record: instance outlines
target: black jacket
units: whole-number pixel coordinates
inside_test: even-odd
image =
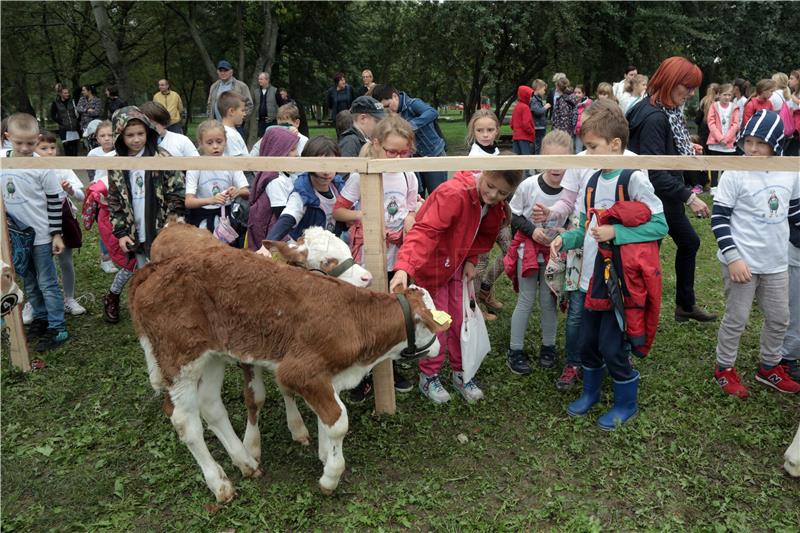
[[[50,115],[51,120],[58,124],[59,134],[63,142],[65,140],[67,131],[80,131],[80,125],[78,113],[73,100],[62,101],[60,97],[56,97],[51,106]]]
[[[640,155],[680,155],[676,148],[668,117],[663,111],[650,103],[649,99],[642,99],[628,111],[629,133],[628,149]],[[657,196],[664,202],[680,202],[685,203],[691,195],[691,191],[685,186],[682,171],[650,170],[648,174]]]
[[[359,130],[353,126],[343,132],[338,142],[342,158],[343,157],[358,157],[362,147],[366,144],[367,140]]]

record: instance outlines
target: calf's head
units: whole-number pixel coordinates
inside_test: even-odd
[[[23,298],[23,294],[15,282],[12,274],[12,270],[10,266],[4,262],[0,260],[0,293],[2,297],[0,304],[0,316],[4,316],[10,312]]]
[[[433,314],[436,310],[434,303],[428,291],[423,288],[413,286],[399,293],[404,295],[408,302],[414,329],[413,348],[411,345],[412,339],[407,338],[392,350],[392,358],[396,359],[404,356],[409,357],[419,356],[424,357],[434,357],[440,352],[440,345],[437,334],[449,330],[450,322],[443,323],[437,322]],[[406,321],[409,319],[404,317]]]

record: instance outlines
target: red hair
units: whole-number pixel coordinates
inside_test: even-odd
[[[678,85],[683,85],[689,89],[695,89],[701,84],[703,75],[700,68],[687,59],[679,56],[673,56],[663,61],[648,82],[647,92],[651,95],[650,102],[655,105],[656,100],[660,100],[663,105],[669,107],[676,106],[671,97],[672,90]]]

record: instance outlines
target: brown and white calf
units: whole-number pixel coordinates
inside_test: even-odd
[[[13,268],[0,259],[0,316],[4,316],[12,311],[13,308],[21,302],[23,298],[23,294],[15,281],[13,274]]]
[[[800,428],[799,426],[792,443],[786,451],[784,455],[785,462],[784,465],[784,469],[793,477],[800,477]]]
[[[128,292],[134,326],[144,351],[153,388],[166,391],[164,410],[203,471],[205,481],[219,502],[229,501],[235,492],[223,469],[211,457],[203,437],[202,417],[245,476],[260,476],[259,464],[234,432],[219,394],[226,364],[229,359],[271,370],[279,386],[289,394],[301,395],[319,419],[320,455],[325,470],[319,482],[322,491],[329,494],[337,487],[345,466],[341,445],[348,428],[347,412],[338,392],[356,386],[371,368],[385,359],[396,359],[407,346],[406,320],[396,296],[354,287],[341,281],[268,260],[249,252],[227,248],[210,253],[193,253],[154,262],[136,272]],[[403,292],[410,305],[413,332],[420,346],[430,343],[428,354],[437,354],[439,349],[435,334],[447,329],[433,321],[431,297],[421,289],[409,289]]]

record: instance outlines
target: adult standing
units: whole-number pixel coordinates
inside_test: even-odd
[[[117,110],[128,106],[127,102],[126,102],[119,97],[118,89],[116,85],[108,85],[105,92],[106,96],[106,108],[105,119],[111,120],[113,115]]]
[[[549,104],[548,112],[547,117],[551,118],[553,110],[556,104],[562,93],[559,89],[559,83],[561,79],[566,79],[566,74],[559,72],[553,75],[552,80],[554,88],[549,91],[547,95],[546,103]]]
[[[235,78],[232,65],[227,60],[223,59],[217,63],[217,74],[219,79],[212,84],[210,88],[207,104],[207,116],[221,122],[223,118],[218,108],[217,103],[220,95],[228,91],[232,91],[240,95],[245,100],[245,117],[249,116],[253,108],[253,101],[249,88],[247,84]],[[244,123],[236,128],[244,139],[247,137],[247,132]]]
[[[372,72],[368,69],[366,69],[361,72],[362,86],[356,90],[355,97],[365,96],[374,88],[375,84]]]
[[[80,127],[79,116],[74,102],[71,97],[70,90],[57,83],[56,88],[57,96],[51,105],[50,116],[51,120],[58,125],[58,132],[61,139],[65,155],[70,156],[77,156],[80,137]]]
[[[625,90],[626,83],[630,82],[632,84],[638,74],[637,66],[632,65],[628,65],[625,70],[624,78],[618,82],[614,83],[612,87],[613,93],[619,103],[623,100],[623,94]]]
[[[687,59],[680,57],[671,57],[663,61],[649,82],[647,95],[628,111],[630,132],[629,149],[640,155],[694,155],[698,150],[689,138],[683,113],[683,107],[687,99],[692,96],[702,81],[702,71]],[[717,315],[708,312],[696,305],[694,286],[696,255],[700,245],[700,240],[685,213],[685,205],[689,207],[695,215],[701,218],[708,217],[710,213],[707,204],[686,187],[681,171],[649,170],[649,177],[657,195],[662,201],[670,235],[677,246],[675,263],[676,279],[676,296],[675,319],[679,321],[693,320],[702,321],[716,320]]]
[[[97,95],[96,88],[92,85],[85,85],[81,87],[81,96],[77,104],[76,109],[79,115],[81,131],[85,129],[91,121],[101,118],[103,113],[103,105],[102,101]]]
[[[277,121],[277,112],[279,105],[279,98],[277,89],[271,85],[269,72],[261,72],[258,76],[259,93],[258,98],[258,137],[261,138],[268,127],[276,125]]]
[[[352,88],[348,85],[344,73],[338,72],[333,77],[334,86],[329,88],[326,94],[326,104],[329,110],[330,116],[330,120],[334,123],[339,112],[347,110],[351,107],[354,97]]]
[[[170,122],[165,130],[178,134],[182,134],[183,130],[181,124],[181,114],[184,110],[180,95],[176,92],[171,90],[171,85],[168,79],[160,79],[158,82],[158,92],[154,94],[152,100],[165,108],[170,116]]]

